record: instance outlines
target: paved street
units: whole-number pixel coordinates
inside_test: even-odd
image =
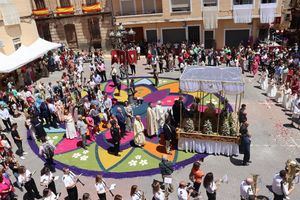
[[[290,128],[290,123],[289,116],[283,111],[281,107],[276,105],[273,101],[269,101],[258,87],[257,78],[255,79],[245,76],[246,89],[243,101],[247,106],[248,119],[250,124],[250,131],[253,136],[252,138],[251,157],[252,163],[248,166],[241,166],[242,155],[240,156],[231,158],[222,156],[215,156],[211,155],[206,158],[202,166],[204,172],[213,172],[216,178],[220,178],[227,173],[229,180],[229,184],[223,183],[217,193],[217,199],[224,200],[239,200],[239,185],[242,180],[252,174],[260,174],[260,180],[258,186],[260,190],[259,194],[269,197],[272,196],[266,186],[271,184],[273,175],[280,170],[284,168],[286,159],[290,159],[300,158],[300,131],[294,128]],[[143,177],[127,179],[106,179],[107,184],[116,183],[117,187],[114,193],[123,195],[124,200],[128,200],[131,185],[136,184],[145,192],[147,199],[152,199],[151,183],[153,179],[161,179],[161,175],[157,175],[149,177]],[[32,171],[37,170],[37,173],[33,176],[38,186],[39,184],[39,172],[43,165],[42,161],[32,153],[27,144],[26,135],[26,131],[24,125],[24,118],[19,118],[15,120],[19,125],[19,133],[24,137],[23,145],[28,153],[26,160],[20,162]],[[97,199],[95,190],[93,177],[83,177],[82,181],[86,184],[84,188],[80,185],[78,185],[80,196],[85,192],[89,192],[92,196],[92,200]],[[174,185],[177,187],[179,181],[183,180],[188,181],[188,176],[191,168],[191,164],[181,169],[174,172]],[[145,60],[138,62],[137,71],[137,75],[150,75],[143,64]],[[55,72],[47,79],[42,79],[43,82],[54,81],[60,80],[61,72]],[[290,197],[293,200],[300,200],[300,187],[296,184],[296,189]],[[66,191],[60,179],[56,183],[58,191],[62,192],[62,197],[66,197]],[[167,77],[178,78],[180,73],[177,71],[159,75]],[[204,188],[201,187],[202,198],[207,200]],[[22,199],[23,194],[17,188],[18,199]],[[177,199],[175,191],[169,198],[173,200]],[[85,76],[88,76],[89,70],[87,66],[85,68]],[[229,102],[234,103],[235,97],[231,97]],[[110,60],[106,59],[107,66],[110,66]],[[61,176],[63,172],[57,171],[57,175]],[[108,193],[108,199],[112,199]],[[41,186],[38,190],[42,191]]]

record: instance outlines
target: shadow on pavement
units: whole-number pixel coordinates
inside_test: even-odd
[[[230,157],[230,161],[233,165],[238,166],[243,166],[243,160],[237,159],[233,157]]]

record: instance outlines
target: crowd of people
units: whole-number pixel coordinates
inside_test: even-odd
[[[120,96],[121,84],[121,79],[126,77],[127,65],[112,65],[110,73],[106,68],[102,51],[97,51],[90,53],[61,49],[58,53],[48,55],[47,67],[50,72],[57,70],[67,70],[62,75],[61,80],[46,84],[40,81],[18,90],[12,81],[8,81],[6,91],[1,91],[0,98],[0,116],[4,125],[0,146],[1,169],[0,178],[0,191],[1,199],[9,200],[15,198],[13,180],[8,174],[12,173],[16,180],[16,186],[21,190],[26,189],[29,199],[42,198],[50,200],[58,198],[59,194],[56,189],[55,182],[58,178],[55,174],[55,165],[53,161],[55,146],[48,141],[45,128],[57,128],[64,126],[66,130],[65,137],[70,140],[77,138],[81,139],[82,148],[86,149],[90,141],[94,141],[100,130],[101,126],[110,128],[113,146],[110,153],[116,156],[120,156],[120,140],[130,131],[134,132],[134,145],[142,148],[145,144],[145,136],[152,137],[163,135],[166,142],[166,154],[172,154],[171,150],[176,148],[175,128],[179,126],[181,108],[185,108],[182,97],[177,100],[170,111],[166,111],[161,105],[161,101],[149,105],[147,109],[147,123],[146,132],[140,116],[134,116],[132,105],[126,102],[122,105],[103,91],[100,84],[107,81],[108,72],[113,80],[113,86],[117,88]],[[154,76],[158,83],[158,74],[178,69],[182,72],[187,65],[202,65],[215,66],[222,65],[240,67],[243,73],[247,71],[253,74],[254,78],[260,69],[262,72],[259,81],[261,89],[266,91],[268,97],[273,98],[287,110],[292,112],[293,123],[299,123],[300,107],[299,53],[277,48],[271,49],[263,46],[245,47],[241,45],[237,48],[224,47],[220,52],[213,49],[206,50],[203,45],[189,44],[183,42],[181,45],[160,44],[150,44],[146,56],[147,64],[152,67]],[[12,122],[11,117],[19,117],[22,113],[25,117],[25,124],[30,138],[41,142],[39,153],[45,160],[45,166],[41,171],[40,185],[45,187],[41,196],[38,190],[32,172],[26,167],[19,164],[18,159],[26,159],[22,144],[23,139],[18,132],[18,124]],[[181,180],[177,190],[179,200],[185,200],[198,195],[202,181],[209,200],[216,200],[216,192],[222,180],[215,180],[212,172],[205,174],[200,168],[201,162],[194,162],[189,178],[194,185],[190,185]],[[171,183],[173,168],[172,163],[164,156],[159,166],[163,181],[156,181],[152,184],[154,200],[166,200],[169,193],[174,191],[174,187]],[[244,104],[239,112],[239,121],[241,125],[242,143],[244,155],[243,165],[247,165],[250,161],[250,152],[251,136],[247,129],[249,125]],[[67,168],[64,168],[62,180],[66,188],[70,200],[75,200],[79,197],[76,185],[81,180]],[[274,186],[273,191],[276,200],[282,199],[292,191],[281,190],[278,185],[287,177],[282,170],[274,179]],[[104,200],[109,189],[106,182],[101,175],[97,175],[95,186],[99,199]],[[248,177],[241,185],[241,199],[246,200],[255,195],[249,189],[254,181]],[[144,193],[135,185],[131,187],[130,195],[133,200],[145,199]],[[8,137],[9,132],[17,148],[17,152],[13,154],[11,142]],[[84,68],[84,62],[89,63],[90,75],[87,79]],[[134,95],[134,78],[131,78],[130,89]],[[135,75],[135,64],[130,64],[131,74]],[[89,194],[85,193],[82,199],[90,199]],[[115,195],[115,199],[122,199],[122,195]],[[139,47],[130,47],[137,49],[139,58]],[[115,106],[116,112],[112,111]]]

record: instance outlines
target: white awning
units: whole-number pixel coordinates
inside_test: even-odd
[[[233,13],[234,23],[251,23],[252,21],[252,13],[253,5],[251,4],[245,4],[243,5],[233,5]]]
[[[267,3],[263,4],[264,3],[260,4],[260,22],[263,23],[269,23],[269,24],[273,22],[274,22],[276,9],[277,5],[276,3]]]
[[[55,49],[60,48],[61,44],[49,42],[40,38],[33,43],[29,46],[25,46],[23,45],[16,51],[12,54],[10,55],[5,57],[5,55],[1,57],[0,62],[0,73],[9,73],[27,64],[32,61],[36,60],[36,59],[41,57],[49,51]]]
[[[15,5],[7,0],[5,1],[1,1],[0,4],[0,10],[3,20],[5,26],[12,25],[20,24],[20,16],[18,11]]]
[[[210,93],[217,93],[224,90],[225,94],[235,95],[240,94],[244,92],[244,82],[241,69],[237,67],[210,67],[188,66],[180,77],[180,87],[181,91],[186,92],[196,92],[200,91]]]
[[[204,29],[206,30],[210,30],[218,28],[218,7],[216,6],[210,6],[208,7],[203,7],[203,17]]]

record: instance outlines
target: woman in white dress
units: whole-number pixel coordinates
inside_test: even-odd
[[[264,69],[261,75],[261,77],[259,81],[260,85],[260,88],[265,91],[267,90],[268,86],[268,70],[266,69]]]
[[[284,90],[284,86],[285,88],[284,84],[280,84],[279,86],[278,84],[277,94],[276,92],[275,101],[278,103],[282,103],[283,102],[283,98],[284,94],[283,95]]]
[[[138,186],[136,185],[132,185],[130,193],[130,195],[132,199],[133,200],[143,200],[145,199],[144,194],[141,190],[138,190]]]
[[[288,85],[286,85],[283,91],[283,98],[282,105],[286,110],[290,110],[291,106],[291,102],[292,96],[291,97],[292,92]]]
[[[274,78],[272,77],[269,83],[268,89],[267,92],[267,96],[271,98],[274,98],[276,96],[277,90],[276,82]]]
[[[73,139],[77,137],[75,125],[74,120],[72,115],[67,108],[64,113],[64,118],[66,129],[66,138],[71,139]]]
[[[153,196],[152,200],[164,200],[165,198],[165,194],[160,187],[160,183],[158,182],[154,182],[152,185],[153,192]]]
[[[300,116],[300,96],[297,97],[297,98],[293,100],[292,105],[292,122],[291,124],[294,125],[293,123],[296,122],[294,123],[298,124],[298,129],[300,126],[299,122]]]

